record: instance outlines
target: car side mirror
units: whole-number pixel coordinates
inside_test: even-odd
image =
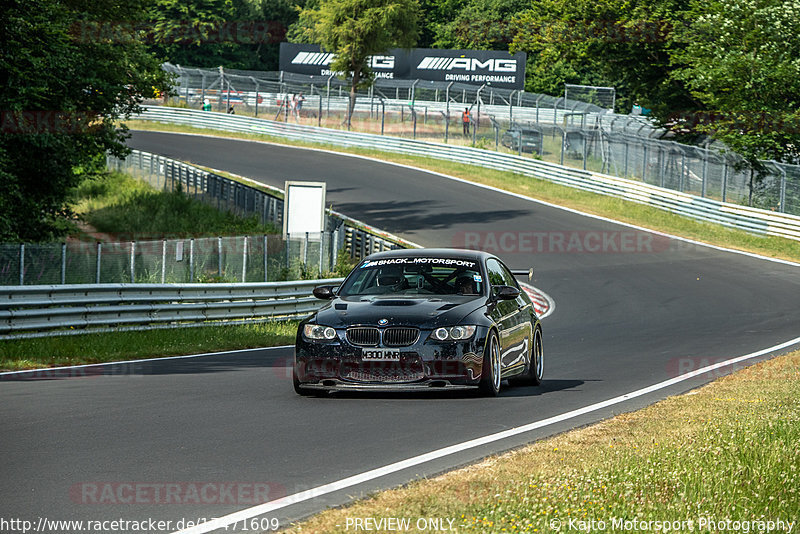
[[[517,298],[520,294],[520,290],[514,287],[510,286],[502,285],[504,286],[496,286],[495,291],[495,295],[498,300],[513,300]]]
[[[323,300],[332,300],[336,296],[333,290],[333,286],[320,286],[313,289],[313,295],[317,298]]]

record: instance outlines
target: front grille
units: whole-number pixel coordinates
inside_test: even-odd
[[[410,346],[416,342],[419,336],[419,329],[415,328],[399,327],[392,327],[385,330],[383,336],[383,341],[384,345],[394,347]]]
[[[342,377],[348,379],[361,382],[392,383],[405,382],[411,382],[423,379],[425,376],[422,363],[416,355],[412,357],[405,358],[400,362],[363,362],[359,364],[349,365],[345,365],[342,370]]]
[[[378,329],[374,327],[351,327],[346,330],[346,335],[349,342],[354,345],[361,346],[378,346],[380,339],[380,334]]]

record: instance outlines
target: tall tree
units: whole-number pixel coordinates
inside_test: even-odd
[[[0,110],[2,117],[0,142],[0,240],[43,240],[53,235],[70,190],[86,170],[101,161],[108,150],[121,155],[124,151],[124,132],[115,129],[115,121],[136,111],[143,98],[168,89],[168,80],[157,59],[148,52],[131,29],[134,23],[143,19],[145,12],[143,0],[133,0],[121,3],[113,0],[9,0],[1,12],[3,33],[0,43],[0,70],[4,78],[0,91]]]
[[[341,72],[343,77],[350,79],[350,101],[346,120],[349,127],[356,100],[356,91],[371,84],[374,77],[368,63],[369,56],[385,53],[392,47],[412,47],[417,41],[419,8],[418,0],[323,0],[317,6],[304,9],[300,15],[300,20],[307,25],[302,31],[304,40],[320,44],[322,48],[337,54],[331,65],[332,70]]]
[[[696,99],[702,103],[705,112],[676,117],[680,126],[711,133],[734,150],[754,163],[756,159],[774,159],[792,162],[800,160],[800,48],[800,13],[797,2],[785,0],[704,0],[694,2],[687,18],[691,22],[676,35],[686,46],[672,57],[677,68],[673,76],[687,85]]]
[[[527,51],[529,58],[528,90],[558,94],[566,83],[616,86],[618,96],[618,111],[629,110],[634,101],[653,109],[657,115],[666,117],[675,109],[685,109],[694,105],[693,99],[681,81],[671,78],[671,53],[676,46],[683,46],[674,39],[675,28],[683,25],[681,15],[689,0],[542,0],[514,16],[512,51]]]

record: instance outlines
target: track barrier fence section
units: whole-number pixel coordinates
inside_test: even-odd
[[[224,112],[232,108],[236,114],[298,124],[341,129],[475,147],[540,159],[548,162],[633,180],[705,198],[800,216],[800,166],[762,160],[756,170],[738,155],[711,145],[700,146],[680,144],[664,138],[669,133],[641,115],[612,113],[614,96],[602,93],[614,89],[566,86],[563,98],[468,84],[414,80],[377,79],[372,87],[358,93],[354,114],[349,124],[345,119],[349,101],[347,83],[333,76],[312,76],[281,72],[265,72],[194,68],[165,64],[164,69],[176,76],[176,103],[189,109],[201,109],[207,100],[212,110]],[[463,127],[463,110],[469,110],[468,127]],[[295,101],[300,94],[303,98],[301,107]],[[686,120],[696,121],[704,118],[692,116]]]
[[[369,149],[446,160],[520,174],[600,194],[649,205],[701,221],[711,222],[761,235],[772,235],[800,240],[800,215],[781,212],[779,206],[790,206],[789,199],[800,198],[800,166],[783,166],[776,190],[780,204],[767,209],[748,206],[746,200],[738,203],[733,200],[735,166],[720,165],[718,174],[703,159],[693,159],[687,155],[681,162],[678,179],[684,184],[684,191],[670,189],[663,173],[664,186],[638,180],[618,177],[596,171],[573,168],[528,157],[478,148],[334,129],[205,111],[150,105],[138,118],[142,120],[251,134],[261,134],[278,139],[288,139],[318,144]],[[658,168],[674,167],[679,158],[665,156],[663,147],[647,151],[642,165],[654,158],[659,161]],[[583,151],[591,150],[588,140],[582,147]],[[791,174],[784,167],[796,167]],[[727,202],[718,197],[724,196],[728,190]],[[792,207],[800,208],[800,204],[791,203]]]

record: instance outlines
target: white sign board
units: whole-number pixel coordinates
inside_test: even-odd
[[[283,235],[285,240],[290,236],[297,237],[304,236],[307,232],[311,239],[320,239],[322,233],[325,229],[325,219],[324,215],[326,194],[326,182],[312,182],[286,181],[283,219]]]

